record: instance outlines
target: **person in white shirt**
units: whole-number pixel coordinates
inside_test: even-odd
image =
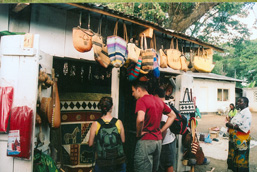
[[[228,126],[229,138],[229,149],[227,162],[228,166],[228,169],[230,169],[234,172],[249,172],[249,162],[250,140],[250,129],[252,121],[252,115],[248,107],[249,102],[248,98],[244,97],[240,97],[237,102],[237,106],[240,110],[231,120],[231,121],[226,123],[227,128]]]
[[[165,131],[167,132],[163,132],[163,139],[161,152],[160,159],[160,163],[159,167],[158,172],[173,172],[173,169],[174,163],[176,159],[176,138],[175,134],[171,132],[169,128]],[[168,101],[165,100],[165,93],[164,89],[160,88],[157,88],[155,91],[155,96],[160,98],[161,99],[168,105]],[[161,124],[161,128],[163,124],[164,125],[167,119],[167,115],[162,115]],[[170,89],[169,92],[170,94]]]

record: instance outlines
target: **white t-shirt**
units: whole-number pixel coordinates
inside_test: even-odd
[[[174,141],[176,137],[174,133],[171,132],[169,128],[168,128],[165,136],[163,140],[162,145],[168,144]],[[168,116],[163,114],[162,117],[161,121],[166,122],[168,118]],[[163,101],[169,106],[169,103],[173,103],[175,102],[165,101],[167,100]]]
[[[175,139],[175,134],[171,132],[169,128],[168,128],[165,136],[163,140],[162,145],[168,144],[174,141]],[[167,115],[162,115],[162,117],[161,121],[162,121],[166,122],[168,117]]]
[[[234,125],[238,125],[241,130],[246,133],[250,130],[252,119],[252,115],[248,107],[242,110],[238,113],[232,118],[231,123]]]

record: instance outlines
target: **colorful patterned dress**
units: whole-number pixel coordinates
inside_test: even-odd
[[[229,169],[233,170],[233,172],[249,172],[249,161],[250,141],[251,137],[250,136],[250,130],[252,118],[251,111],[250,113],[249,108],[246,108],[241,111],[235,115],[231,122],[234,125],[238,125],[239,127],[243,132],[237,130],[231,129],[229,129],[229,149],[227,162],[228,166],[228,170]]]

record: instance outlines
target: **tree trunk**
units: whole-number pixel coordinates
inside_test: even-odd
[[[177,32],[183,32],[195,22],[199,20],[202,16],[210,10],[210,9],[219,4],[220,3],[212,2],[210,3],[196,3],[195,5],[192,9],[188,10],[184,10],[184,6],[179,3],[171,3],[169,8],[168,13],[170,17],[170,21],[171,21],[169,28],[176,31]]]

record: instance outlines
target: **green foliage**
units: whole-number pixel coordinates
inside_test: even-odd
[[[249,84],[254,82],[253,87],[255,84],[254,80],[255,82],[257,79],[257,72],[256,68],[257,64],[257,40],[252,40],[254,41],[247,41],[241,42],[238,44],[231,46],[231,44],[224,44],[223,47],[227,50],[226,53],[222,54],[222,58],[221,59],[221,54],[215,54],[213,59],[216,64],[214,69],[213,72],[218,74],[222,74],[227,76],[232,77],[239,79],[244,80]]]
[[[236,44],[240,43],[244,39],[248,39],[250,35],[249,31],[246,26],[238,21],[236,16],[245,17],[248,15],[247,10],[253,7],[253,3],[234,2],[230,3],[226,2],[218,5],[208,12],[198,21],[193,24],[186,32],[186,33],[198,38],[206,42],[211,42],[217,45],[226,42],[231,42],[232,44]]]

